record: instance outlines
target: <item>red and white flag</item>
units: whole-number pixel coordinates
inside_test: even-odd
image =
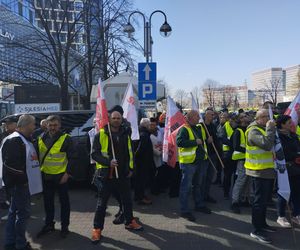
[[[100,129],[107,125],[109,121],[108,118],[108,113],[107,109],[106,102],[103,89],[101,83],[102,83],[100,78],[99,77],[98,84],[97,100],[96,109],[96,122],[98,126],[96,126]]]
[[[124,111],[123,117],[127,119],[128,122],[130,122],[132,131],[131,138],[133,140],[139,140],[138,121],[137,113],[135,105],[135,100],[132,83],[129,83],[127,89],[126,93],[123,100],[122,107]]]
[[[287,110],[286,110],[284,114],[286,115],[290,115],[292,119],[293,123],[293,133],[294,131],[295,133],[297,128],[300,109],[300,91],[295,98],[289,106]]]
[[[185,118],[176,105],[172,98],[168,96],[167,101],[167,111],[166,116],[164,133],[163,148],[163,161],[167,163],[170,167],[175,167],[177,159],[177,151],[176,138],[178,131],[186,122]]]

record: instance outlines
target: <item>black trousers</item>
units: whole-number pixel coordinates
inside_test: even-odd
[[[125,224],[130,224],[133,218],[132,205],[131,191],[130,186],[130,178],[122,178],[120,179],[101,179],[101,184],[99,185],[98,194],[97,204],[94,219],[94,228],[103,230],[104,226],[105,214],[107,206],[108,201],[111,195],[115,190],[120,196],[123,208],[124,215],[125,219]]]
[[[69,226],[70,220],[70,204],[68,190],[68,183],[60,184],[55,180],[44,180],[43,183],[43,190],[44,206],[46,214],[46,217],[45,224],[48,225],[54,222],[55,207],[54,202],[56,190],[58,192],[60,204],[61,206],[61,223],[62,229],[66,228]]]
[[[234,160],[230,159],[226,158],[228,159],[224,159],[224,166],[225,164],[224,173],[223,185],[224,191],[224,195],[228,196],[231,188],[232,183],[231,182],[232,176],[235,175],[236,169],[236,162],[238,161],[232,161]]]
[[[176,164],[174,168],[169,166],[168,165],[169,170],[170,180],[170,185],[169,196],[174,197],[178,196],[179,194],[180,185],[182,176],[181,170],[177,161]]]
[[[256,231],[260,231],[266,224],[266,214],[268,198],[270,194],[272,191],[273,183],[273,179],[266,179],[262,178],[252,177],[252,181],[254,196],[254,200],[252,206],[252,225],[254,226],[254,230]]]

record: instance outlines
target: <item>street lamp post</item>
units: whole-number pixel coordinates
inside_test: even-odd
[[[132,36],[135,31],[135,30],[131,23],[130,24],[130,19],[133,14],[139,14],[143,17],[144,25],[144,55],[146,58],[146,62],[148,63],[150,57],[152,61],[152,45],[153,43],[151,35],[151,22],[152,16],[156,13],[160,13],[164,16],[165,20],[161,27],[160,28],[160,32],[163,37],[167,37],[171,35],[172,30],[171,26],[168,24],[166,15],[163,11],[159,10],[154,10],[151,14],[149,18],[149,21],[147,21],[145,16],[142,12],[138,11],[134,11],[130,14],[128,18],[128,22],[124,27],[124,32],[126,32],[127,33],[129,38],[132,37]]]

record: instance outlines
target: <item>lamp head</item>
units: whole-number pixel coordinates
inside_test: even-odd
[[[129,22],[124,26],[123,31],[128,34],[128,36],[130,39],[133,35],[133,34],[135,31],[134,27],[132,26],[130,22]]]
[[[160,28],[160,34],[164,37],[169,37],[171,35],[172,31],[172,29],[170,25],[165,21],[164,23]]]

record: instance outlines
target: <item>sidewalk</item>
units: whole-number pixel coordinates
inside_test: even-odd
[[[277,218],[275,208],[268,209],[269,224],[278,228],[276,233],[269,234],[273,241],[273,245],[268,245],[260,243],[250,238],[249,234],[252,228],[251,223],[251,208],[244,208],[241,215],[237,215],[230,212],[229,208],[230,202],[223,199],[221,190],[217,187],[213,186],[212,191],[213,197],[217,198],[218,202],[216,205],[207,205],[212,209],[213,213],[209,215],[199,213],[195,214],[198,220],[194,223],[178,217],[178,198],[169,198],[166,193],[153,198],[153,205],[149,206],[139,206],[134,203],[134,216],[138,217],[144,225],[144,231],[135,233],[130,232],[124,229],[124,225],[113,225],[112,221],[117,210],[116,202],[111,198],[110,204],[107,210],[107,216],[103,233],[104,239],[97,245],[92,245],[89,239],[91,232],[96,200],[94,192],[86,189],[74,189],[70,191],[71,205],[71,214],[70,235],[65,239],[60,238],[59,234],[60,224],[56,223],[56,231],[37,239],[36,234],[43,225],[43,217],[44,215],[41,195],[32,199],[32,215],[29,221],[28,228],[28,239],[33,246],[41,250],[65,250],[74,249],[78,250],[101,249],[124,249],[128,250],[147,249],[171,249],[169,250],[196,249],[212,250],[219,249],[241,249],[245,250],[272,249],[297,249],[293,239],[293,234],[291,229],[281,229],[275,222]],[[2,220],[0,224],[0,240],[1,244],[0,249],[2,248],[5,221]],[[300,227],[295,230],[298,247],[300,250]],[[3,210],[0,210],[0,216],[5,215]],[[58,208],[58,199],[55,207]],[[56,220],[59,221],[59,215]]]

